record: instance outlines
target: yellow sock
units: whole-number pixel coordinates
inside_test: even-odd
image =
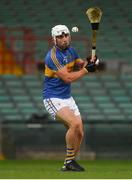
[[[74,148],[67,148],[67,152],[65,160],[65,163],[67,163],[67,162],[72,160],[75,159],[75,155]]]

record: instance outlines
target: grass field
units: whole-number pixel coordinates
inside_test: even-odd
[[[26,179],[32,178],[31,179],[83,179],[108,179],[106,178],[112,179],[123,178],[125,179],[132,178],[132,160],[109,160],[85,161],[80,161],[81,165],[85,167],[86,171],[84,172],[62,172],[59,170],[62,165],[62,161],[42,160],[6,160],[4,161],[0,161],[0,178],[6,178],[17,179],[21,178]]]

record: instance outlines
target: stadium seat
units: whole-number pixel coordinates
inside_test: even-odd
[[[114,61],[115,57],[119,61],[123,61],[125,62],[131,60],[131,51],[130,47],[131,39],[131,11],[130,9],[131,5],[131,1],[127,0],[125,2],[117,0],[116,3],[112,0],[109,2],[103,2],[96,0],[93,3],[92,1],[88,4],[85,2],[76,1],[60,3],[60,0],[53,1],[52,2],[38,0],[33,2],[29,1],[24,1],[18,2],[17,0],[11,1],[7,1],[1,0],[0,8],[1,12],[1,18],[3,26],[8,26],[12,27],[19,26],[31,27],[37,35],[49,35],[51,27],[56,24],[61,24],[62,22],[70,27],[77,25],[80,27],[79,35],[82,34],[90,38],[91,34],[90,24],[85,14],[86,9],[91,6],[97,5],[102,8],[104,14],[101,21],[100,26],[98,40],[98,52],[105,62],[109,58]],[[38,45],[37,55],[39,58],[42,48],[41,41]],[[84,55],[84,48],[82,48],[80,43],[77,48],[78,48],[81,55]],[[123,52],[119,50],[123,48]],[[105,40],[101,40],[102,37]],[[114,18],[119,17],[121,18]]]
[[[132,92],[130,84],[131,80],[131,76],[125,75],[112,75],[104,74],[106,75],[101,75],[95,76],[97,75],[88,76],[78,82],[72,83],[72,94],[76,101],[77,105],[78,105],[83,118],[86,121],[96,121],[100,120],[109,121],[119,120],[128,121],[132,115],[132,97],[131,99]],[[5,76],[0,76],[0,114],[3,119],[9,120],[17,117],[19,121],[21,116],[25,120],[29,119],[34,113],[39,114],[43,114],[47,112],[43,106],[42,97],[42,91],[43,77],[41,78],[35,75],[27,75],[18,77],[14,76],[7,75]]]
[[[130,80],[131,82],[131,77],[122,76],[113,74],[103,74],[105,75],[95,76],[97,75],[91,76],[86,76],[86,77],[82,79],[81,84],[82,82],[83,86],[82,94],[78,96],[79,92],[81,92],[81,88],[74,91],[74,94],[76,94],[75,98],[81,110],[82,114],[84,113],[87,120],[90,118],[94,119],[98,119],[97,116],[98,116],[100,120],[100,117],[106,121],[113,120],[111,121],[118,120],[125,120],[125,122],[128,118],[129,117],[125,115],[128,114],[130,118],[131,111],[130,108],[131,108],[131,104],[132,98],[131,100],[131,95],[123,84],[127,84]]]
[[[54,25],[63,23],[67,25],[70,29],[74,26],[78,26],[80,31],[75,36],[84,36],[88,38],[90,43],[91,35],[91,26],[85,14],[87,8],[96,4],[103,10],[103,15],[101,20],[100,27],[97,38],[97,48],[99,56],[103,59],[104,62],[112,61],[125,62],[131,63],[132,54],[131,51],[131,9],[131,1],[128,0],[124,1],[114,0],[108,1],[89,1],[89,5],[86,1],[70,1],[72,2],[65,1],[61,4],[60,0],[52,1],[44,1],[40,0],[34,1],[16,1],[18,0],[9,1],[1,0],[0,6],[1,14],[0,18],[2,26],[7,27],[28,27],[32,29],[34,34],[41,37],[50,35],[50,30]],[[72,91],[81,112],[85,114],[85,119],[99,119],[103,118],[107,120],[114,119],[120,114],[119,119],[124,119],[124,117],[130,119],[131,115],[131,106],[132,98],[131,100],[132,92],[132,75],[106,74],[104,75],[88,75],[81,79],[80,82],[76,82],[72,84]],[[3,107],[7,107],[7,113],[12,111],[10,109],[17,108],[11,112],[17,115],[11,116],[19,118],[19,113],[24,118],[30,117],[33,112],[42,113],[46,112],[44,108],[41,95],[42,83],[42,79],[36,75],[24,75],[20,76],[6,76],[2,75],[0,78],[0,108],[0,116],[7,117]],[[37,41],[36,44],[36,61],[44,59],[44,55],[49,48],[47,42]],[[73,43],[81,56],[86,56],[85,45],[80,42],[73,42]],[[19,51],[23,45],[20,41],[16,44]],[[21,32],[14,32],[14,35],[22,37]],[[0,52],[4,47],[0,40]],[[19,70],[16,68],[16,74],[20,74]],[[7,53],[6,59],[9,60],[9,54]],[[0,68],[1,75],[3,73],[1,67]],[[6,73],[10,73],[8,68]]]
[[[19,120],[23,119],[24,120],[22,121],[27,120],[33,115],[31,114],[37,113],[42,114],[46,113],[46,111],[43,107],[42,97],[41,93],[41,83],[43,82],[40,82],[39,77],[35,76],[26,76],[24,77],[20,76],[20,77],[12,75],[5,75],[0,77],[0,112],[2,119],[11,120]]]

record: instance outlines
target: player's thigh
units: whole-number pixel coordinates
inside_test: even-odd
[[[58,120],[62,121],[65,125],[69,127],[72,126],[78,126],[82,128],[83,127],[82,120],[79,114],[77,117],[72,110],[68,107],[64,107],[62,108],[57,112],[56,116]]]

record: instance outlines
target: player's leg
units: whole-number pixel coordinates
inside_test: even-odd
[[[76,156],[78,152],[79,152],[80,148],[84,135],[84,130],[83,123],[80,123],[80,128],[79,126],[80,130],[79,133],[76,133],[76,136],[74,140],[74,150]],[[69,129],[66,134],[66,139],[68,139],[70,135],[70,129],[68,128]],[[82,121],[80,114],[79,116],[76,116],[76,119],[79,119],[77,121],[83,122]],[[80,132],[81,130],[81,134]],[[64,121],[63,122],[64,124]]]
[[[69,170],[82,171],[85,169],[80,166],[74,161],[76,153],[77,153],[80,147],[82,141],[83,135],[83,126],[81,118],[79,116],[75,116],[74,112],[68,107],[62,107],[57,113],[57,118],[67,126],[68,128],[66,135],[66,140],[67,152],[65,160],[65,165],[69,163],[70,163],[70,168],[68,164],[68,166]]]
[[[81,126],[80,126],[82,134],[81,135],[80,137],[80,132],[78,135],[76,139],[75,148],[75,155],[79,152],[80,148],[84,135],[84,128],[83,123],[81,123]],[[79,119],[77,120],[82,122],[83,121],[82,120],[80,115],[75,117],[77,118],[75,119]]]
[[[80,167],[74,160],[77,152],[80,147],[81,142],[83,137],[83,127],[81,118],[79,118],[80,114],[80,113],[76,104],[73,98],[66,99],[50,98],[51,99],[46,99],[44,100],[44,104],[46,109],[53,118],[57,117],[58,120],[59,118],[67,128],[66,138],[67,152],[65,162],[71,161],[69,162],[71,162],[69,166],[71,167],[68,169],[75,171],[73,170],[82,171],[85,169],[81,167]]]
[[[57,114],[58,119],[62,122],[67,126],[68,130],[66,134],[66,142],[68,147],[76,149],[76,152],[79,146],[80,148],[80,144],[82,140],[84,132],[83,134],[83,126],[82,121],[80,116],[75,116],[73,112],[67,107],[64,107],[58,111]]]
[[[69,108],[73,111],[75,116],[76,116],[76,120],[82,123],[80,123],[80,128],[82,133],[80,137],[80,132],[78,135],[76,139],[76,141],[75,146],[76,144],[75,150],[75,154],[77,154],[78,150],[79,152],[80,147],[84,134],[84,130],[82,121],[80,113],[77,105],[73,97],[71,97],[68,102],[69,104]]]

